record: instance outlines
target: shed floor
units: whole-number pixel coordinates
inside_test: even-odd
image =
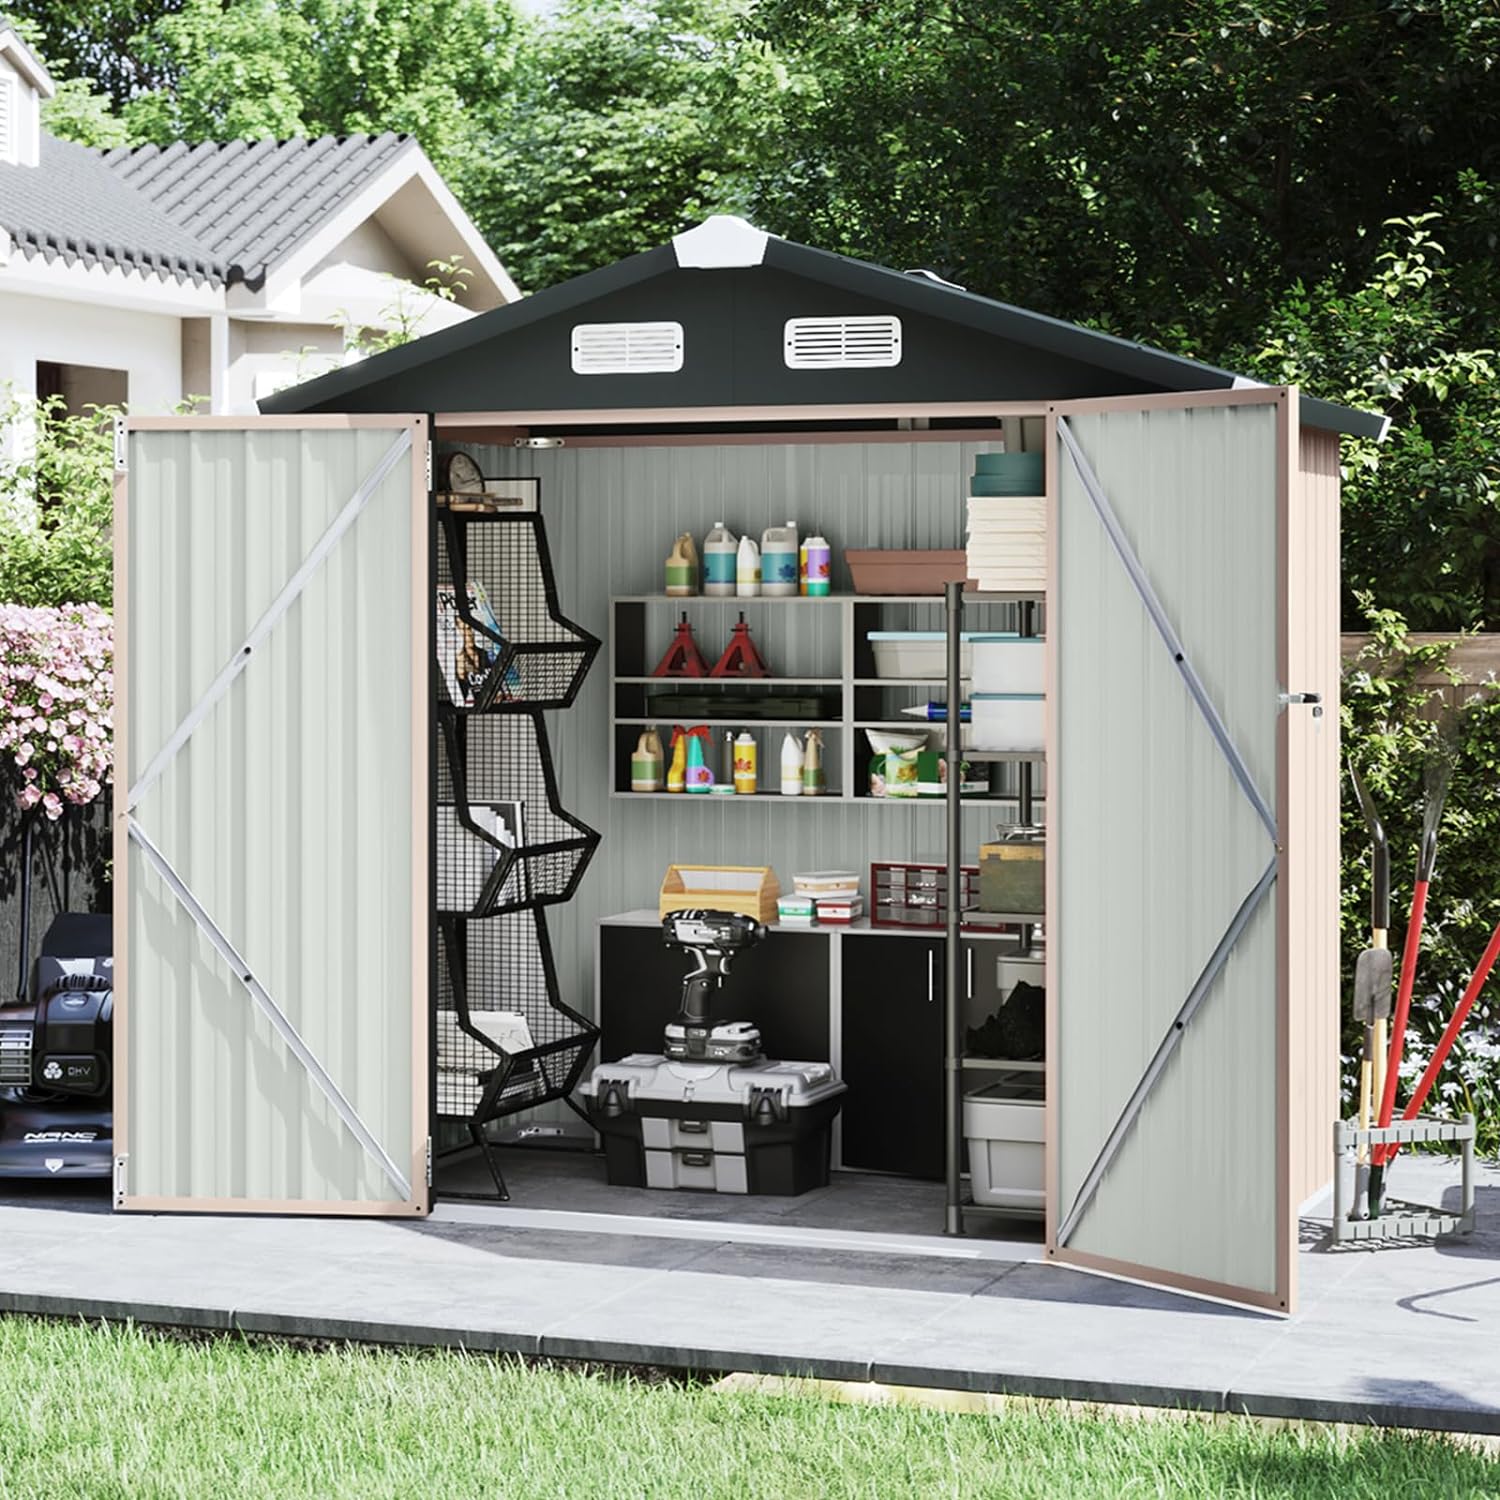
[[[540,1180],[578,1164],[506,1152],[517,1201],[505,1207],[443,1202],[426,1222],[112,1214],[107,1194],[61,1183],[7,1184],[0,1198],[0,1311],[104,1317],[279,1334],[449,1344],[554,1357],[778,1373],[1500,1433],[1500,1168],[1478,1175],[1479,1232],[1469,1240],[1377,1250],[1324,1248],[1327,1217],[1303,1220],[1300,1312],[1287,1320],[1041,1263],[1030,1227],[1013,1225],[962,1241],[895,1229],[860,1232],[856,1210],[891,1185],[872,1178],[837,1184],[819,1200],[761,1216],[641,1213],[616,1218],[579,1208],[575,1190],[542,1208]],[[1403,1197],[1456,1201],[1456,1164],[1404,1160],[1395,1187]]]

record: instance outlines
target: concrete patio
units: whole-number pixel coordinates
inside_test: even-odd
[[[428,1222],[114,1215],[105,1194],[58,1184],[9,1184],[0,1205],[0,1311],[123,1319],[209,1329],[425,1344],[712,1371],[741,1370],[1500,1434],[1500,1169],[1478,1176],[1479,1230],[1470,1240],[1387,1248],[1324,1248],[1327,1218],[1303,1220],[1300,1312],[1289,1320],[1043,1264],[1034,1239],[996,1237],[1026,1226],[1002,1226],[963,1242],[904,1232],[861,1233],[841,1225],[837,1197],[762,1201],[755,1222],[736,1222],[733,1203],[712,1199],[709,1218],[639,1213],[613,1219],[579,1209],[506,1206],[442,1203]],[[1457,1164],[1405,1161],[1398,1186],[1402,1196],[1455,1201]],[[506,1153],[513,1190],[542,1166]]]

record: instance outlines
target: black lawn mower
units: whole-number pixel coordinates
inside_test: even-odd
[[[62,913],[55,917],[42,940],[40,952],[17,1001],[0,1007],[0,1178],[108,1178],[113,1170],[112,919],[108,914]]]

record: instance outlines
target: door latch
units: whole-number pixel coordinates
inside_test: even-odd
[[[1322,694],[1318,692],[1284,692],[1278,695],[1278,702],[1283,707],[1298,705],[1312,706],[1313,718],[1320,718],[1323,713],[1323,703]]]

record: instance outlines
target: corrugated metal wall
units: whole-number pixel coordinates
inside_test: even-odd
[[[1059,676],[1056,829],[1064,852],[1057,875],[1058,1050],[1054,1063],[1058,1213],[1065,1216],[1126,1101],[1231,919],[1267,864],[1271,841],[1232,776],[1108,540],[1066,453],[1059,452],[1059,566],[1052,603]],[[1276,932],[1273,897],[1267,898],[1238,944],[1068,1244],[1072,1250],[1268,1293],[1277,1287]],[[1276,407],[1087,413],[1068,419],[1265,798],[1274,805],[1277,720]]]
[[[427,678],[412,682],[412,466],[399,462],[248,666],[139,804],[140,824],[235,944],[387,1151],[403,1167],[414,1158],[412,1027],[412,693],[428,694]],[[134,845],[128,867],[128,1193],[138,1198],[388,1202],[397,1196]],[[128,777],[138,774],[191,708],[398,433],[372,428],[348,431],[146,431],[131,435],[127,620]]]
[[[833,544],[836,592],[849,588],[842,552],[847,547],[961,547],[966,497],[975,454],[992,445],[931,442],[682,446],[580,447],[538,451],[465,445],[489,476],[537,475],[564,612],[607,641],[610,597],[662,592],[664,560],[677,533],[689,530],[699,543],[718,518],[738,535],[797,519],[805,536],[817,530]],[[603,651],[574,708],[549,719],[564,804],[605,836],[574,902],[548,912],[564,999],[593,1013],[594,926],[600,916],[654,905],[665,870],[671,862],[771,864],[786,887],[794,871],[845,867],[867,872],[871,860],[942,858],[941,806],[806,804],[801,799],[725,807],[694,799],[683,804],[610,797],[610,663]],[[839,654],[829,615],[809,606],[767,606],[746,612],[774,670],[839,672]],[[929,606],[888,610],[886,628],[942,628],[941,600]],[[966,813],[966,856],[973,859],[999,813],[989,808]],[[651,608],[649,650],[659,655],[668,643],[673,615],[665,602]],[[724,643],[704,624],[701,645],[710,660]],[[731,604],[706,617],[723,621],[725,637],[735,614]]]

